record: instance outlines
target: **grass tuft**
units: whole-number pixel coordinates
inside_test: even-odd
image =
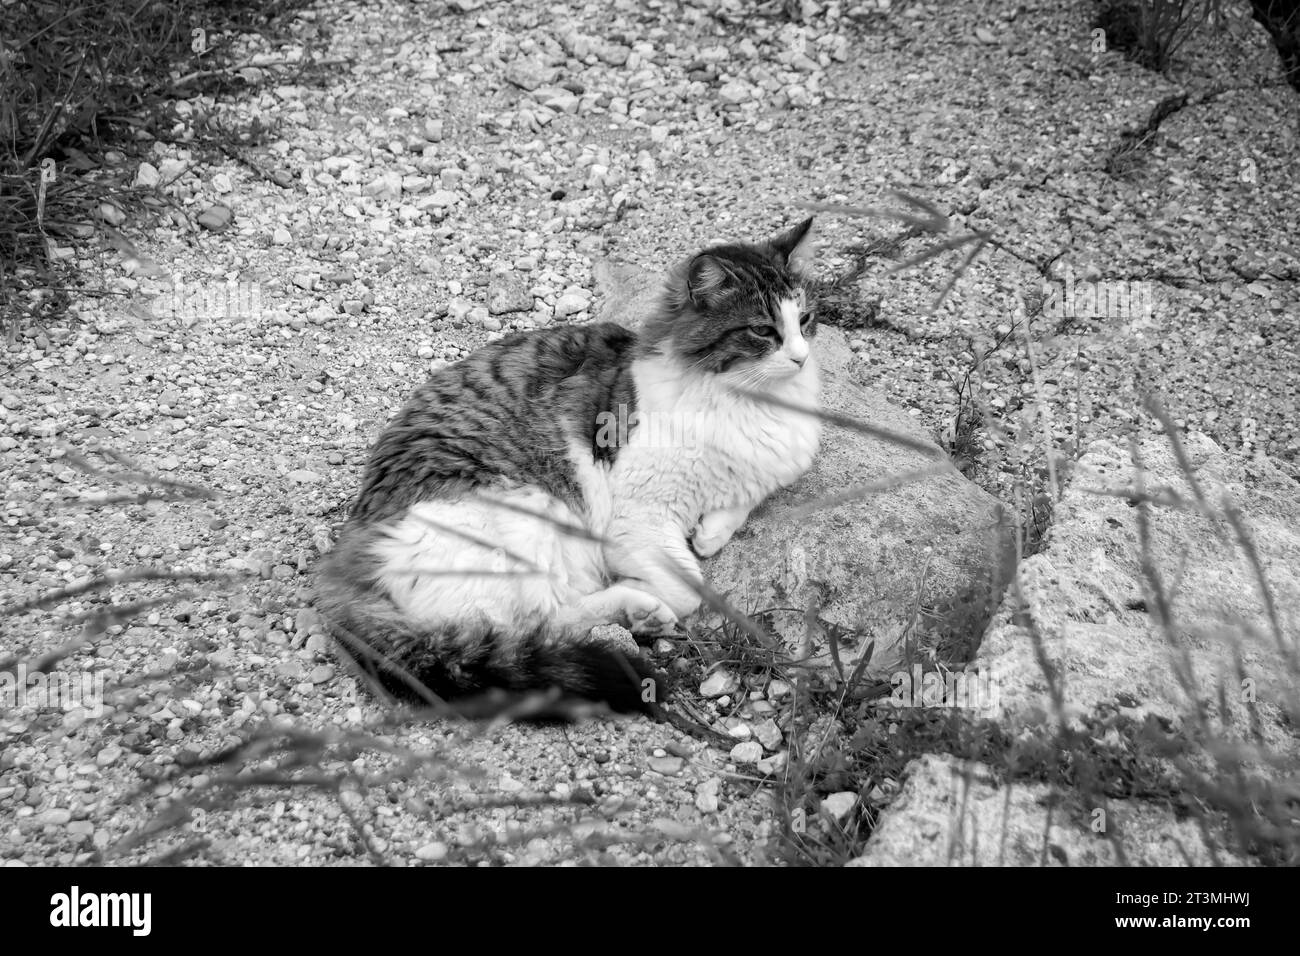
[[[129,212],[153,214],[166,204],[158,192],[133,185],[134,165],[123,162],[123,154],[183,135],[176,104],[186,97],[260,83],[267,67],[246,64],[240,49],[242,34],[258,30],[276,38],[286,36],[299,0],[19,0],[4,4],[4,34],[0,38],[0,333],[12,339],[60,320],[70,305],[69,291],[85,292],[71,263],[76,245],[99,235],[111,243],[124,241],[113,227]],[[296,39],[310,41],[315,24],[293,23]]]

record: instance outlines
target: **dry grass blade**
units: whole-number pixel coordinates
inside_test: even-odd
[[[1279,649],[1287,653],[1294,667],[1294,646],[1286,640],[1273,591],[1268,581],[1260,555],[1246,526],[1244,518],[1239,510],[1225,494],[1222,501],[1222,512],[1237,536],[1238,543],[1250,564],[1265,607],[1271,629]]]
[[[503,547],[500,543],[490,541],[459,528],[438,522],[419,512],[412,510],[410,514],[419,521],[440,532],[469,542],[490,551],[499,552],[536,573],[545,574],[535,563],[511,550]]]
[[[1067,718],[1065,705],[1064,678],[1055,662],[1051,658],[1047,651],[1046,643],[1038,624],[1031,616],[1028,620],[1027,631],[1031,640],[1035,661],[1047,684],[1049,695],[1058,726],[1058,731],[1062,733],[1067,731]],[[1017,581],[1013,581],[1010,590],[1014,593],[1017,603],[1022,607],[1029,606]]]
[[[47,593],[38,597],[14,605],[0,606],[0,617],[12,616],[50,607],[75,597],[129,583],[166,580],[183,581],[210,581],[229,580],[242,576],[228,572],[186,571],[142,567],[114,574],[109,574]]]
[[[45,672],[58,663],[74,654],[106,631],[108,627],[130,620],[141,612],[191,597],[193,592],[184,591],[173,594],[124,605],[114,605],[74,615],[68,619],[66,623],[83,623],[82,633],[76,638],[30,662],[26,662],[11,654],[0,662],[0,672],[13,672],[19,664],[24,664],[29,672]]]
[[[1142,502],[1177,510],[1203,515],[1203,510],[1174,490],[1166,487],[1161,487],[1151,491],[1128,488],[1094,488],[1083,489],[1086,493],[1097,496],[1121,499],[1135,504]]]
[[[1212,519],[1216,516],[1197,477],[1196,472],[1183,444],[1179,430],[1155,394],[1149,392],[1143,399],[1143,407],[1160,422],[1161,426],[1170,442],[1172,451],[1178,464],[1205,516]]]
[[[978,252],[987,241],[989,237],[987,233],[970,233],[944,240],[926,248],[914,256],[893,265],[885,271],[885,275],[892,275],[918,266],[947,252],[973,243],[977,244],[974,253]],[[959,277],[959,273],[955,273],[955,277]],[[967,259],[973,258],[973,253]]]
[[[952,273],[936,298],[927,309],[927,314],[932,314],[940,307],[957,283],[964,275],[976,258],[990,242],[991,236],[986,232],[977,232],[964,237],[965,241],[972,243],[970,250],[956,269]]]
[[[663,560],[662,564],[672,574],[692,589],[709,608],[729,619],[757,642],[759,646],[772,650],[777,648],[776,642],[754,621],[736,608],[724,597],[702,581],[692,577],[669,560]]]
[[[171,90],[177,90],[198,80],[238,73],[249,68],[263,70],[272,67],[294,66],[299,68],[349,65],[354,61],[348,57],[304,61],[300,60],[250,61],[209,70],[194,71],[179,78],[171,86]]]
[[[835,672],[839,679],[841,686],[846,685],[845,672],[839,651],[839,642],[837,634],[831,632],[825,634],[827,645]],[[816,604],[811,602],[808,611],[805,615],[805,635],[804,639],[807,650],[804,656],[808,656],[811,652],[812,639],[816,630]]]
[[[571,537],[602,544],[606,543],[605,539],[585,528],[571,522],[567,522],[550,515],[525,507],[514,502],[488,495],[482,495],[481,500],[500,508],[534,518],[547,523]]]
[[[99,453],[121,465],[125,470],[117,472],[106,471],[94,465],[79,452],[64,445],[61,450],[64,459],[76,469],[91,476],[117,483],[134,483],[158,486],[169,490],[184,498],[214,499],[219,497],[217,492],[205,486],[163,477],[140,469],[123,453],[110,449],[101,449]],[[108,501],[94,500],[95,504],[111,503]]]
[[[816,212],[855,217],[882,218],[901,222],[919,233],[940,234],[951,230],[951,221],[936,205],[919,197],[899,191],[890,191],[891,196],[924,214],[907,213],[878,207],[869,207],[817,202],[796,202],[796,206]],[[977,230],[966,234],[946,239],[889,268],[885,274],[890,275],[916,267],[949,251],[966,246],[971,246],[958,267],[950,274],[945,284],[926,310],[926,315],[933,314],[942,304],[978,256],[993,239],[992,232]],[[853,280],[865,270],[865,259],[849,274]],[[833,284],[842,286],[846,280],[842,277]]]
[[[178,866],[194,858],[212,845],[212,841],[208,838],[201,837],[188,840],[180,846],[160,854],[149,861],[145,866],[152,867],[167,867]]]
[[[854,217],[864,217],[897,221],[927,232],[936,231],[933,221],[882,207],[868,207],[808,201],[792,201],[792,206],[816,213]]]
[[[872,207],[810,201],[794,201],[792,205],[812,212],[861,218],[887,219],[904,223],[925,232],[940,233],[949,230],[949,220],[936,206],[911,194],[892,190],[887,194],[926,213],[924,217],[882,207]]]
[[[146,504],[152,501],[172,502],[193,500],[197,497],[218,497],[215,493],[211,495],[199,495],[186,491],[146,491],[135,493],[108,494],[102,496],[88,497],[72,500],[53,502],[50,506],[57,510],[69,510],[81,508],[98,508],[119,504]]]
[[[795,521],[803,519],[816,512],[828,508],[833,508],[852,501],[917,481],[954,471],[956,466],[949,465],[912,471],[869,482],[854,485],[843,491],[821,497],[795,507],[788,512],[788,519]]]
[[[31,168],[37,156],[43,154],[56,120],[63,115],[68,106],[69,100],[76,91],[77,85],[81,78],[88,58],[82,57],[78,63],[67,89],[58,96],[57,103],[47,114],[46,118],[20,165],[23,170]],[[40,215],[38,206],[37,224],[40,225]]]
[[[945,231],[949,226],[949,221],[946,215],[940,211],[936,205],[915,195],[899,190],[889,190],[888,195],[923,211],[929,218],[933,231]]]
[[[415,568],[389,572],[396,577],[427,578],[469,578],[547,577],[547,573],[540,571],[510,571],[483,569],[448,570],[443,568]]]
[[[859,684],[874,655],[876,643],[873,639],[867,644],[845,686],[845,696],[852,696]]]
[[[98,632],[102,632],[112,625],[124,623],[140,613],[162,606],[189,599],[197,593],[190,590],[181,590],[167,594],[126,604],[108,606],[74,614],[62,619],[59,623],[66,624],[85,622],[88,628],[94,628]]]
[[[1139,548],[1139,563],[1147,585],[1148,606],[1169,647],[1174,674],[1187,698],[1191,702],[1200,728],[1208,731],[1208,717],[1205,704],[1200,696],[1188,644],[1176,627],[1172,600],[1154,556],[1154,549],[1150,505],[1144,498],[1145,472],[1144,463],[1139,446],[1135,439],[1132,444],[1131,454],[1135,469],[1135,484],[1140,497],[1136,507]]]
[[[331,632],[342,650],[350,657],[355,672],[365,681],[372,693],[380,700],[391,700],[373,673],[366,667],[358,662],[357,658],[361,658],[395,676],[429,707],[440,713],[445,713],[446,703],[406,669],[374,649],[366,642],[356,637],[344,627],[334,624],[331,628]]]
[[[824,422],[868,435],[883,441],[923,453],[928,457],[943,457],[943,452],[931,443],[863,422],[851,416],[798,404],[747,389],[733,388],[734,392],[757,402],[764,403],[817,418]]]

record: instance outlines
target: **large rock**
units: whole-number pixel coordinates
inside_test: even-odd
[[[1174,821],[1166,810],[1142,801],[1110,800],[1104,808],[1083,806],[1061,796],[1045,784],[998,783],[986,766],[928,754],[908,765],[906,783],[874,831],[864,853],[848,866],[1204,866],[1242,863],[1238,857],[1220,847],[1209,848],[1195,820]]]
[[[977,662],[995,674],[1004,721],[1011,727],[1054,719],[1051,689],[1040,658],[1054,671],[1066,718],[1077,723],[1104,706],[1120,706],[1139,719],[1151,713],[1177,728],[1200,706],[1242,739],[1250,735],[1249,697],[1253,697],[1264,742],[1272,749],[1300,753],[1294,732],[1300,672],[1295,654],[1300,631],[1300,486],[1265,457],[1250,460],[1228,455],[1204,435],[1185,439],[1188,457],[1210,508],[1221,517],[1211,521],[1197,511],[1194,492],[1165,437],[1144,440],[1139,450],[1145,491],[1161,496],[1173,490],[1188,506],[1150,506],[1148,546],[1143,547],[1139,512],[1123,494],[1138,487],[1131,452],[1107,441],[1094,444],[1077,465],[1075,476],[1058,504],[1046,550],[1021,562],[1014,590],[986,636]],[[1267,599],[1249,556],[1223,512],[1223,501],[1233,501],[1269,584]],[[1160,601],[1151,587],[1150,571],[1157,575],[1168,601],[1169,627],[1160,624]],[[1221,687],[1229,713],[1218,714]]]
[[[1007,736],[1073,752],[1059,763],[1083,780],[1150,795],[1150,799],[1088,797],[1079,790],[1032,783],[996,784],[988,767],[931,756],[912,763],[902,792],[884,814],[857,865],[1103,864],[1143,865],[1241,863],[1239,835],[1265,854],[1293,811],[1300,760],[1295,649],[1300,625],[1300,487],[1266,457],[1250,460],[1228,455],[1204,436],[1188,436],[1184,446],[1205,510],[1166,437],[1147,439],[1134,455],[1110,442],[1097,442],[1080,461],[1057,507],[1045,550],[1023,561],[974,663],[993,680],[993,717]],[[1148,507],[1146,534],[1131,495],[1138,490],[1157,500]],[[1245,548],[1224,507],[1228,498],[1249,538]],[[1206,810],[1203,820],[1179,812],[1170,802]],[[1254,551],[1268,583],[1266,598],[1249,552]],[[1094,832],[1099,811],[1106,826]],[[1010,753],[1003,774],[1017,762]]]
[[[1010,532],[997,501],[952,469],[943,453],[904,411],[850,380],[851,351],[839,329],[821,327],[813,347],[823,375],[823,408],[908,438],[911,448],[842,427],[827,424],[814,468],[792,488],[777,493],[753,513],[731,543],[705,564],[707,582],[750,615],[781,608],[770,616],[774,627],[794,644],[804,635],[803,611],[815,600],[821,621],[850,630],[858,641],[841,655],[848,666],[872,640],[876,644],[869,673],[885,676],[900,664],[904,637],[927,645],[955,635],[972,639],[981,634],[999,599],[1012,559]],[[653,307],[662,282],[658,274],[608,261],[596,267],[597,317],[636,327]],[[937,473],[803,516],[799,506],[859,485],[925,470]],[[825,646],[811,648],[812,654],[825,654]]]

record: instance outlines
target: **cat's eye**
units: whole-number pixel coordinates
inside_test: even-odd
[[[804,312],[800,318],[800,327],[802,328],[807,326],[813,319],[813,312]]]
[[[761,338],[775,340],[779,338],[778,332],[774,326],[766,325],[749,328],[751,333]]]

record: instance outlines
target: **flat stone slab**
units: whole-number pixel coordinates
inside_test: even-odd
[[[1231,835],[1214,825],[1215,803],[1247,800],[1237,768],[1265,794],[1270,780],[1284,796],[1300,762],[1296,731],[1298,673],[1294,655],[1300,618],[1300,487],[1267,458],[1245,459],[1227,454],[1207,438],[1192,434],[1183,444],[1209,518],[1197,504],[1198,495],[1165,436],[1142,441],[1136,455],[1110,442],[1097,442],[1082,458],[1058,504],[1045,551],[1024,560],[974,662],[993,686],[990,717],[1015,737],[1051,739],[1061,721],[1073,728],[1108,726],[1101,741],[1081,733],[1074,745],[1135,751],[1147,721],[1188,745],[1179,771],[1167,760],[1160,768],[1189,793],[1224,793],[1210,803],[1211,827],[1156,800],[1108,799],[1103,806],[1087,806],[1081,793],[1040,784],[998,784],[987,766],[931,755],[911,763],[900,796],[886,809],[861,858],[851,865],[1180,865],[1245,864]],[[1223,517],[1230,499],[1268,583],[1267,597],[1237,530]],[[1152,497],[1144,539],[1139,509],[1129,499],[1135,490]]]
[[[1045,784],[999,784],[984,765],[929,754],[909,764],[905,784],[874,831],[864,853],[847,866],[1201,866],[1242,864],[1241,859],[1224,850],[1208,848],[1195,820],[1175,821],[1166,810],[1141,801],[1111,800],[1099,818],[1097,809],[1070,804]]]
[[[1267,458],[1246,459],[1226,454],[1206,436],[1192,435],[1185,440],[1186,451],[1208,505],[1221,515],[1225,499],[1234,502],[1268,582],[1267,599],[1236,531],[1226,519],[1210,520],[1191,507],[1150,506],[1149,544],[1144,551],[1138,510],[1122,494],[1139,486],[1131,452],[1107,441],[1093,445],[1079,462],[1073,480],[1058,505],[1046,550],[1021,562],[1012,593],[985,638],[976,662],[993,670],[1004,719],[1015,725],[1039,722],[1053,695],[1038,657],[1045,656],[1056,674],[1067,718],[1078,721],[1104,704],[1123,708],[1139,719],[1151,713],[1179,727],[1194,706],[1204,706],[1235,735],[1251,736],[1248,704],[1252,697],[1267,747],[1292,754],[1300,752],[1287,712],[1300,715],[1300,674],[1295,653],[1300,632],[1300,487]],[[1194,502],[1197,497],[1165,437],[1141,442],[1142,485],[1149,494]],[[1153,592],[1149,571],[1155,572],[1167,597],[1169,626],[1162,627],[1160,602]],[[1221,687],[1229,713],[1218,714]]]

